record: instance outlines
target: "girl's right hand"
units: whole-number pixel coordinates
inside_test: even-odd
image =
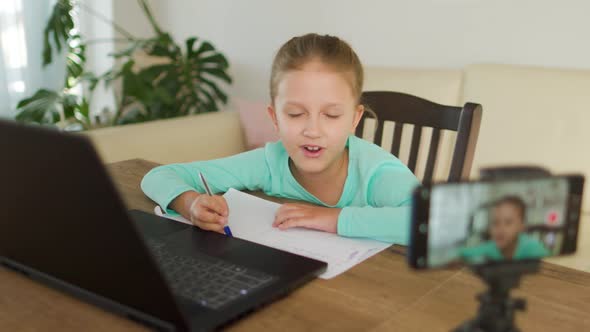
[[[227,204],[223,196],[214,195],[216,196],[211,196],[204,194],[199,194],[190,204],[188,211],[189,220],[195,225],[201,229],[213,231],[224,234],[223,228],[227,225],[229,212]]]

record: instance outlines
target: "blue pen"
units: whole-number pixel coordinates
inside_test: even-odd
[[[204,185],[206,192],[209,196],[212,196],[212,194],[208,185],[202,173],[200,172],[199,174],[203,185]],[[228,225],[224,226],[224,231],[227,236],[233,237],[232,233],[229,227]]]

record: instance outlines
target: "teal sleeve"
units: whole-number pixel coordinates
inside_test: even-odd
[[[261,148],[224,158],[206,161],[200,161],[188,163],[159,166],[148,172],[141,181],[141,188],[146,195],[168,212],[172,212],[168,208],[169,204],[178,196],[187,191],[196,191],[203,194],[205,190],[198,173],[202,172],[213,194],[224,193],[230,188],[234,188],[238,190],[263,190],[270,182],[270,175],[266,160],[265,150]]]
[[[360,207],[346,207],[342,209],[338,222],[338,234],[351,237],[362,237],[404,245],[408,245],[410,225],[412,192],[420,183],[411,171],[401,163],[399,166],[389,165],[379,168],[369,180],[367,193],[369,206]]]
[[[409,222],[411,211],[411,206],[387,207],[374,207],[368,206],[366,207],[347,207],[343,208],[340,214],[338,222],[338,234],[344,236],[369,238],[381,241],[404,245],[407,245],[409,240]]]
[[[541,241],[527,234],[519,234],[519,241],[514,258],[517,259],[534,259],[549,256],[550,253],[547,248],[543,245]]]

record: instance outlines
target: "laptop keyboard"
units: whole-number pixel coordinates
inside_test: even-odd
[[[179,255],[169,250],[164,242],[153,239],[147,239],[147,243],[162,270],[167,278],[174,293],[197,302],[208,308],[217,309],[272,282],[275,278],[268,274],[221,260],[213,257],[197,253],[190,256]]]

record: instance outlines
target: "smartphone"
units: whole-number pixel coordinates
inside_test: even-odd
[[[476,265],[539,259],[551,256],[570,254],[576,251],[584,181],[583,175],[563,175],[532,178],[524,178],[431,184],[418,187],[413,194],[412,218],[408,256],[409,265],[418,269],[436,268],[458,263]]]

